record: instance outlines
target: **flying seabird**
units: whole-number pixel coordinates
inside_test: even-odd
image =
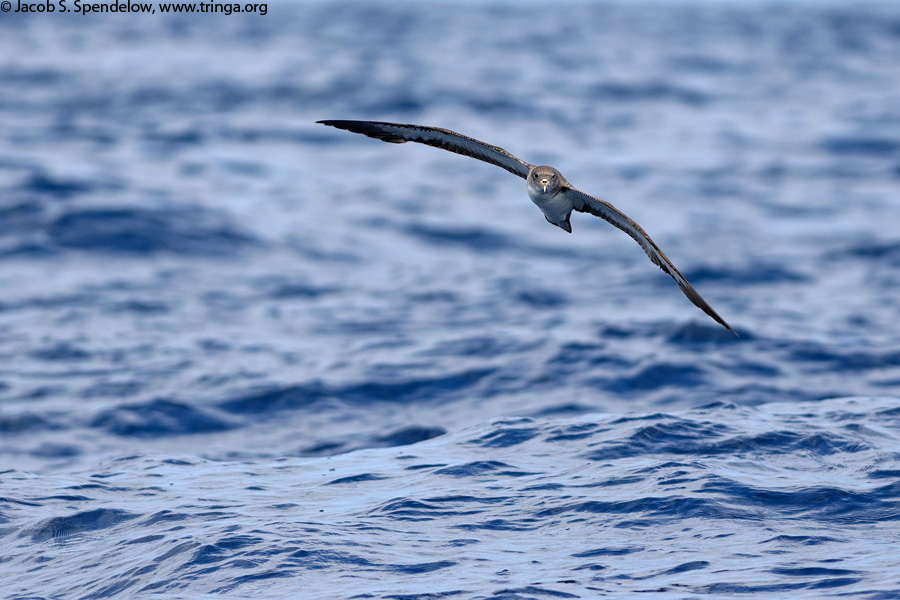
[[[732,327],[712,309],[639,225],[612,205],[572,187],[559,171],[552,167],[531,165],[514,156],[505,150],[446,129],[416,125],[381,122],[340,120],[322,120],[317,123],[361,134],[390,143],[417,142],[481,160],[500,167],[526,180],[528,196],[542,211],[547,221],[571,234],[570,215],[573,210],[598,216],[625,232],[640,245],[654,264],[673,278],[690,301],[718,323],[736,334]]]

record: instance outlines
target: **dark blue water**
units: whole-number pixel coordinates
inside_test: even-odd
[[[893,3],[621,2],[606,3],[271,3],[266,15],[0,15],[0,598],[493,598],[900,597],[900,5]],[[575,186],[611,202],[639,222],[714,308],[741,334],[737,338],[697,310],[628,237],[591,215],[573,215],[573,235],[547,224],[526,196],[524,182],[496,167],[420,145],[392,145],[313,124],[328,118],[388,120],[446,127],[505,148],[532,164],[554,164]]]

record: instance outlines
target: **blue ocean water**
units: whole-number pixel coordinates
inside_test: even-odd
[[[548,3],[271,2],[266,15],[0,14],[0,597],[5,599],[194,598],[700,598],[900,598],[900,60],[900,3],[631,1]],[[533,164],[554,164],[576,187],[611,202],[640,223],[705,298],[741,335],[735,337],[696,309],[627,236],[589,215],[574,215],[572,235],[546,223],[519,179],[493,166],[420,145],[392,145],[314,124],[318,119],[369,119],[442,126],[502,147]]]

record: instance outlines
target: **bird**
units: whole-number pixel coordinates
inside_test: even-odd
[[[501,148],[449,130],[435,127],[374,121],[336,120],[321,120],[316,123],[359,134],[390,143],[417,142],[473,158],[498,166],[526,180],[528,197],[543,213],[547,221],[569,233],[573,232],[569,218],[573,211],[591,214],[603,219],[624,232],[640,245],[651,261],[674,280],[687,298],[707,315],[733,333],[738,334],[699,294],[643,229],[633,220],[609,203],[587,194],[573,187],[558,170],[550,166],[529,164]]]

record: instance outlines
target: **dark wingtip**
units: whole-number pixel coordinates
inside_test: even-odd
[[[732,332],[736,337],[740,337],[737,331],[733,328],[713,310],[710,306],[709,308],[711,312],[710,316],[716,321],[728,330]]]
[[[335,127],[341,129],[346,129],[360,122],[355,121],[339,120],[320,120],[315,123]]]
[[[723,319],[709,307],[709,311],[708,311],[702,307],[699,307],[702,309],[717,322],[730,331],[737,337],[740,337],[736,330],[734,329]]]
[[[679,282],[679,287],[692,304],[699,308],[712,319],[739,337],[738,333],[720,316],[716,312],[685,279],[682,286]]]
[[[736,337],[740,337],[737,331],[733,328],[726,322],[714,311],[710,308],[711,312],[707,311],[702,307],[699,307],[703,310],[718,323],[728,330],[732,332]]]
[[[715,320],[728,330],[732,332],[736,337],[740,337],[737,331],[734,329],[717,314],[715,314],[714,319]]]
[[[360,134],[386,142],[391,143],[404,143],[409,140],[398,134],[386,130],[381,126],[390,126],[394,124],[389,123],[347,120],[322,120],[315,122],[317,123]]]

